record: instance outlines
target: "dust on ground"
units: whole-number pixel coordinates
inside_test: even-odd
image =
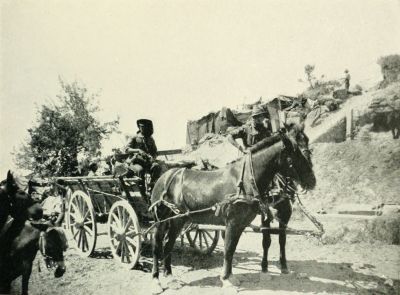
[[[315,239],[302,236],[288,236],[287,247],[288,265],[293,273],[286,275],[280,274],[279,265],[279,246],[277,237],[273,236],[269,259],[270,263],[270,279],[260,276],[260,265],[262,256],[261,235],[249,233],[243,235],[234,258],[234,274],[241,282],[237,289],[238,294],[399,294],[400,290],[399,271],[400,267],[399,246],[392,245],[356,243],[357,244],[340,243],[333,245],[322,245]],[[31,278],[30,293],[35,295],[60,294],[70,295],[75,294],[95,295],[106,294],[150,294],[151,274],[151,260],[150,245],[144,249],[140,262],[143,270],[126,270],[119,263],[112,259],[110,253],[106,248],[98,249],[94,258],[80,258],[73,249],[68,250],[66,257],[67,271],[61,279],[54,279],[52,272],[45,270],[39,273],[35,267]],[[177,289],[168,288],[168,284],[161,275],[161,283],[166,289],[163,294],[229,294],[234,293],[232,289],[223,289],[219,277],[221,271],[223,258],[223,245],[221,240],[215,251],[207,257],[193,252],[188,245],[181,246],[178,242],[173,254],[173,275],[183,286]],[[20,278],[14,283],[15,291],[19,290]],[[104,238],[99,245],[106,245]]]

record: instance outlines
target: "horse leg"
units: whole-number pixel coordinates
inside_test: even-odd
[[[177,220],[171,221],[167,236],[167,241],[164,248],[164,275],[167,279],[167,284],[170,289],[176,290],[181,288],[182,284],[174,279],[172,276],[172,269],[171,265],[172,255],[172,251],[176,240],[181,232],[182,228],[185,224],[185,220],[179,219],[181,220]]]
[[[179,220],[175,220],[171,221],[170,228],[169,228],[167,236],[168,240],[164,248],[164,275],[167,276],[172,275],[171,260],[171,253],[176,240],[180,233],[186,221],[186,220],[181,219]]]
[[[28,295],[28,289],[29,281],[32,270],[32,262],[28,263],[27,261],[25,264],[24,262],[24,269],[22,275],[22,295]]]
[[[9,294],[11,289],[11,282],[7,280],[1,280],[0,283],[0,294]]]
[[[224,255],[223,272],[221,278],[224,287],[232,286],[232,281],[234,281],[233,277],[229,278],[232,274],[232,260],[239,240],[242,233],[246,226],[250,224],[253,219],[255,218],[256,214],[253,207],[248,205],[242,205],[232,205],[230,216],[228,217],[226,222]],[[233,282],[234,284],[239,282]]]
[[[263,273],[269,272],[268,271],[268,253],[271,243],[271,235],[269,231],[263,231],[263,237],[262,241],[263,251],[263,256],[261,264],[261,268]],[[271,220],[267,219],[264,214],[261,214],[261,221],[262,227],[265,227],[269,228]]]
[[[286,229],[292,213],[292,209],[289,198],[287,200],[281,203],[281,205],[278,210],[278,217],[280,221],[279,224],[280,233],[279,234],[280,256],[281,273],[286,274],[290,273],[289,272],[287,265],[286,254]]]
[[[243,224],[239,225],[232,222],[228,221],[225,232],[225,242],[224,253],[223,272],[221,278],[223,283],[223,287],[228,287],[232,285],[232,282],[229,282],[228,280],[232,274],[232,262],[234,253],[241,235],[244,229]]]
[[[159,281],[159,259],[161,259],[163,255],[163,242],[166,230],[166,225],[165,223],[163,224],[159,224],[159,225],[155,227],[155,231],[153,241],[153,262],[152,275],[153,279],[152,286],[152,294],[158,294],[163,292],[163,289]]]

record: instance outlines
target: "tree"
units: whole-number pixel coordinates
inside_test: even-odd
[[[65,83],[60,78],[61,92],[57,97],[56,102],[41,105],[37,111],[37,126],[28,129],[29,137],[28,141],[20,147],[19,151],[14,153],[17,166],[30,170],[44,177],[53,176],[71,176],[79,174],[78,167],[78,156],[82,156],[89,159],[100,155],[101,141],[117,130],[119,119],[110,122],[102,123],[96,118],[96,114],[100,110],[96,99],[97,95],[89,93],[85,87],[76,82],[70,83]]]
[[[393,82],[400,80],[400,55],[398,54],[394,54],[392,55],[384,56],[379,58],[377,62],[381,67],[381,71],[383,76],[383,81],[381,85],[383,87],[384,87]]]
[[[313,73],[315,69],[315,65],[313,65],[307,64],[304,69],[307,79],[308,83],[309,82],[311,90],[312,89],[314,88],[313,82],[315,79]]]

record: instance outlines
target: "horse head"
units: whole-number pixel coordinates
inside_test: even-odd
[[[45,260],[47,267],[57,266],[53,275],[57,278],[61,277],[65,273],[66,269],[64,261],[64,253],[68,247],[67,239],[63,229],[59,227],[55,227],[48,223],[33,223],[32,221],[31,225],[40,231],[40,236],[38,244],[39,249]]]
[[[283,169],[284,174],[290,177],[300,184],[304,188],[309,190],[314,188],[316,184],[316,178],[312,168],[311,153],[309,147],[309,140],[304,131],[304,125],[292,123],[284,126],[286,127],[280,133],[283,144],[283,151],[282,156],[284,160],[281,164]]]
[[[2,213],[10,216],[16,220],[25,220],[29,218],[40,219],[42,215],[42,211],[40,206],[38,206],[35,202],[30,196],[27,191],[28,186],[27,182],[22,179],[17,177],[10,171],[8,171],[6,180],[2,181],[2,185],[0,191],[0,201],[6,210]]]

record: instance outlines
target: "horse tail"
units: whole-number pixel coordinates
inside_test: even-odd
[[[160,177],[157,181],[153,189],[151,200],[151,205],[148,210],[153,213],[154,217],[158,220],[159,211],[160,207],[165,207],[170,209],[173,213],[178,214],[179,212],[177,208],[172,204],[166,201],[165,198],[168,194],[169,189],[172,183],[175,178],[184,168],[175,168],[170,170],[169,170]]]

